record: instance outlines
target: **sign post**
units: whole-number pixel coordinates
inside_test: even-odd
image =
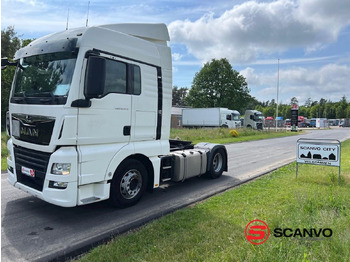
[[[341,141],[334,139],[307,139],[301,138],[297,140],[297,153],[296,178],[298,175],[298,163],[307,164],[328,166],[334,166],[339,168],[339,183],[341,178],[340,176],[341,172]]]
[[[298,130],[298,111],[299,109],[298,104],[294,103],[292,106],[291,111],[291,131],[297,132]]]

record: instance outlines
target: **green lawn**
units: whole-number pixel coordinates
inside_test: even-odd
[[[285,129],[281,129],[276,132],[275,133],[275,129],[265,129],[261,131],[246,128],[236,129],[238,133],[238,137],[234,137],[229,133],[231,129],[223,128],[206,128],[192,129],[185,128],[181,129],[171,129],[170,138],[173,139],[178,138],[181,140],[186,140],[191,141],[195,144],[201,142],[207,142],[223,144],[255,140],[288,136],[300,134],[300,132],[292,132]]]
[[[350,261],[350,139],[342,144],[342,153],[341,184],[338,183],[338,168],[306,165],[299,165],[299,177],[295,177],[295,163],[286,166],[266,176],[211,198],[206,201],[178,211],[150,223],[139,229],[120,236],[105,245],[100,246],[81,258],[81,261],[218,261],[344,261]],[[332,228],[333,235],[328,238],[273,237],[273,230],[278,227],[295,229],[300,228]],[[248,223],[256,219],[264,220],[268,225],[272,234],[263,245],[252,245],[245,239],[245,228]]]
[[[6,159],[8,154],[7,147],[7,143],[8,137],[6,133],[7,132],[1,132],[1,170],[6,170],[7,168],[7,161]]]

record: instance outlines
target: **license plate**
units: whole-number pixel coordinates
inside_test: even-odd
[[[22,174],[29,176],[34,178],[35,176],[35,171],[36,170],[25,167],[22,166],[21,168]]]

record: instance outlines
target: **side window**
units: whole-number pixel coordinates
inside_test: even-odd
[[[232,119],[231,115],[226,115],[226,120],[232,120]]]
[[[133,68],[134,73],[133,76],[134,92],[135,95],[140,95],[141,93],[141,76],[140,67],[134,65]]]
[[[108,94],[109,93],[119,93],[126,94],[127,92],[127,65],[124,63],[116,61],[106,59],[106,73],[105,80],[104,95]]]
[[[140,66],[110,59],[103,57],[98,58],[94,59],[91,63],[97,67],[90,72],[86,71],[86,82],[88,78],[97,80],[96,76],[99,75],[98,77],[102,78],[99,84],[98,97],[103,97],[109,94],[114,93],[134,95],[141,95],[141,70]],[[98,69],[101,69],[99,74],[97,74]],[[100,63],[98,65],[96,60]]]

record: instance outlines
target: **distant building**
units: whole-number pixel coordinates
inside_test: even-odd
[[[176,107],[172,107],[171,112],[171,128],[182,128],[182,109],[184,109],[185,108]]]

